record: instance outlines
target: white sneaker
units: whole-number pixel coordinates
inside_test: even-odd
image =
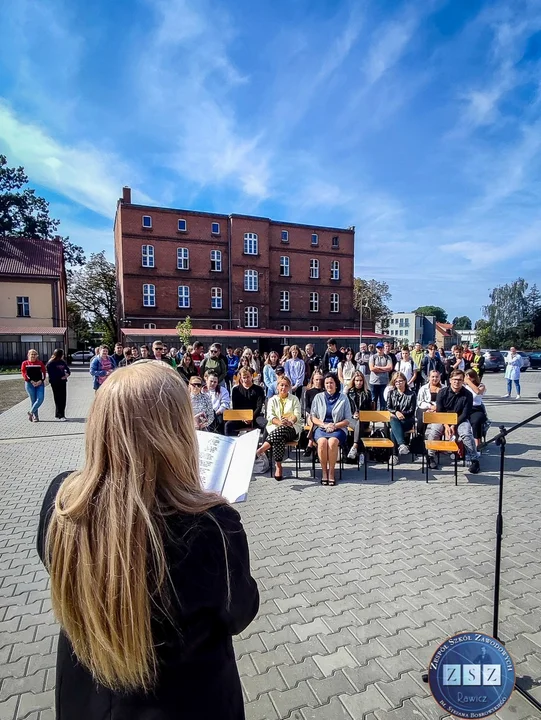
[[[508,398],[511,396],[508,394],[506,394],[501,397],[503,398]]]
[[[516,400],[519,400],[521,396],[520,395],[519,393],[516,397]]]
[[[347,456],[348,459],[351,460],[356,460],[358,455],[358,450],[354,445],[350,450]]]
[[[410,453],[409,449],[405,444],[401,444],[398,448],[398,451],[399,455],[406,455]]]

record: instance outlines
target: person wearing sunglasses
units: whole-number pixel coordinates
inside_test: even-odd
[[[212,372],[217,375],[219,384],[223,384],[226,378],[228,369],[227,364],[221,354],[221,349],[216,343],[210,346],[209,357],[205,358],[201,363],[199,372],[201,377],[204,377],[207,372]]]
[[[190,397],[192,404],[195,427],[199,430],[208,430],[209,426],[213,425],[214,421],[214,412],[211,397],[207,394],[202,392],[203,380],[198,376],[194,376],[190,378],[188,385]]]
[[[154,356],[154,360],[164,362],[173,368],[173,362],[171,358],[167,355],[163,343],[160,341],[154,341],[152,347]]]

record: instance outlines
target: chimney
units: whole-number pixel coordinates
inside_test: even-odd
[[[131,204],[131,188],[128,186],[124,186],[122,192],[122,202],[126,204]]]

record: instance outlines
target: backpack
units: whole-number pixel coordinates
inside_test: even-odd
[[[379,447],[374,448],[369,448],[369,457],[371,461],[378,463],[386,463],[389,461],[391,454],[391,448]],[[370,433],[369,437],[373,439],[380,438],[387,438],[382,429],[375,429]]]

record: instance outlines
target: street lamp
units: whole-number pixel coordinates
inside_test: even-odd
[[[360,302],[360,310],[359,308],[360,315],[360,343],[359,350],[362,343],[362,336],[363,316],[363,308],[369,311],[370,315],[370,319],[371,317],[371,308],[367,305],[363,305],[363,298],[361,295]]]

